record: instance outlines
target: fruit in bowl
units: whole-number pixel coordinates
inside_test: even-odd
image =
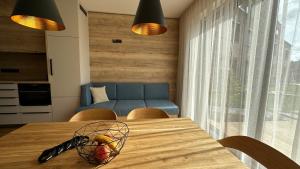
[[[95,158],[101,162],[105,162],[109,157],[110,153],[116,153],[117,151],[117,143],[113,140],[112,136],[100,134],[94,138],[94,141],[96,141],[98,145],[95,150]],[[114,152],[111,152],[112,151]]]
[[[129,132],[128,126],[125,123],[117,121],[100,121],[96,122],[90,123],[82,127],[75,132],[74,137],[81,137],[83,136],[89,138],[86,144],[77,146],[76,148],[78,153],[83,159],[92,164],[98,165],[98,167],[106,164],[113,160],[121,151],[127,139]]]
[[[95,158],[101,162],[103,162],[109,158],[110,152],[110,148],[106,145],[98,145],[95,150]]]
[[[98,142],[98,144],[104,143],[108,145],[116,154],[117,152],[117,144],[115,140],[113,140],[113,138],[111,136],[107,135],[99,134],[101,135],[98,135],[93,139]]]

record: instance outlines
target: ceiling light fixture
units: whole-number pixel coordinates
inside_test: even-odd
[[[35,29],[43,30],[56,31],[64,30],[65,26],[59,12],[54,0],[17,0],[14,10],[11,16],[11,20],[21,25]]]
[[[140,35],[159,35],[164,33],[168,30],[167,29],[165,22],[163,11],[161,5],[160,0],[140,0],[140,1],[135,18],[132,28],[132,32],[133,32]]]

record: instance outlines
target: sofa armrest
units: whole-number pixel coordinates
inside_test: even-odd
[[[89,82],[89,84],[82,85],[81,88],[80,105],[83,106],[88,106],[92,104],[92,97],[90,89],[91,86],[92,88],[92,86]]]

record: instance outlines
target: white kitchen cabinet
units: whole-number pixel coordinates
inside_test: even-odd
[[[0,101],[0,106],[12,106],[19,105],[19,98],[1,98]]]
[[[19,113],[0,113],[0,125],[6,124],[4,125],[17,124],[21,124],[22,122],[21,118],[21,114]]]
[[[11,105],[5,106],[1,105],[0,108],[0,114],[3,113],[18,113],[20,110],[18,105],[13,106]]]
[[[21,116],[21,122],[24,124],[30,123],[45,122],[51,122],[52,120],[52,113],[48,112],[41,112],[39,113],[22,113]]]
[[[61,37],[47,36],[47,52],[49,63],[51,60],[52,72],[50,69],[49,79],[51,86],[52,107],[53,115],[53,121],[67,121],[74,112],[79,106],[80,88],[80,74],[79,51],[79,42],[78,38],[70,37]]]
[[[0,85],[0,90],[6,89],[7,90],[17,90],[18,88],[17,84],[11,83],[3,83],[1,84]]]
[[[53,121],[67,121],[77,112],[75,112],[76,110],[79,106],[80,101],[79,97],[58,97],[56,98],[52,98],[53,117]]]
[[[18,110],[20,111],[18,112],[25,113],[37,113],[41,112],[43,113],[48,112],[46,113],[52,112],[52,105],[48,105],[50,106],[19,106]]]
[[[0,93],[0,97],[3,98],[17,98],[18,96],[18,90],[9,90],[11,89],[3,90],[1,88]]]
[[[74,97],[80,95],[80,74],[79,51],[79,42],[78,38],[68,37],[60,37],[46,36],[47,44],[47,53],[49,64],[52,62],[51,66],[49,73],[50,73],[49,79],[51,86],[51,97]]]
[[[53,121],[67,121],[74,114],[76,109],[80,106],[80,84],[91,82],[90,81],[89,45],[88,44],[89,40],[88,33],[88,20],[87,16],[83,15],[79,7],[79,0],[55,0],[60,11],[66,27],[65,31],[54,32],[46,31],[46,43],[48,62],[48,75],[51,88],[52,105],[53,117]]]

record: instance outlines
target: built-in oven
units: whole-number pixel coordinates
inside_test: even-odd
[[[21,106],[42,106],[51,105],[51,99],[50,84],[18,84],[19,98],[19,102]]]

